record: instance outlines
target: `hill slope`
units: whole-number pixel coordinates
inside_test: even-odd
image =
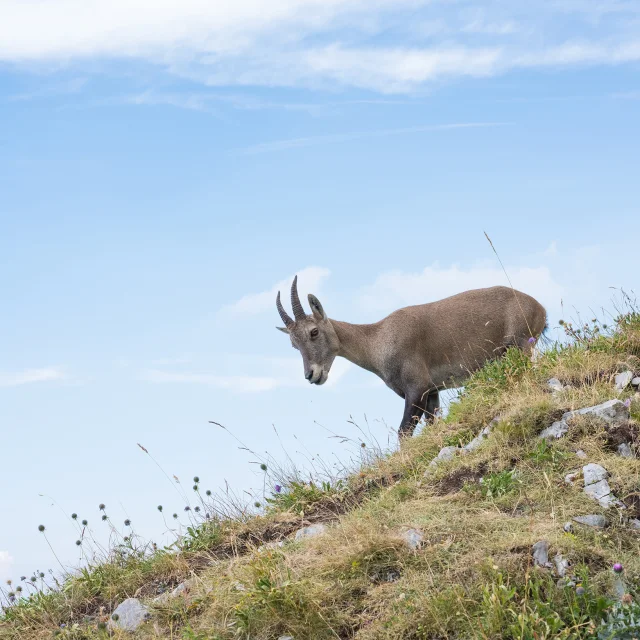
[[[565,329],[574,339],[570,346],[550,348],[533,363],[515,349],[474,375],[446,419],[438,421],[390,455],[379,457],[341,481],[320,485],[293,480],[274,490],[263,515],[210,519],[184,536],[178,552],[156,551],[124,539],[111,551],[109,560],[93,565],[46,594],[27,578],[21,593],[12,585],[0,624],[1,639],[58,638],[178,638],[190,640],[354,638],[360,640],[462,638],[640,638],[640,606],[640,485],[639,438],[640,395],[630,380],[640,374],[640,315],[633,312],[621,316],[611,332],[594,325]],[[131,634],[121,628],[129,623],[126,606],[138,607],[144,620]],[[603,409],[582,414],[566,413],[607,403]],[[558,437],[541,438],[539,434],[553,424]],[[129,597],[137,599],[116,611],[116,607]],[[579,523],[582,516],[601,516]]]

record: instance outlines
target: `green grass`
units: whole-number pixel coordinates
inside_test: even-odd
[[[1,640],[60,638],[66,640],[128,638],[122,631],[109,634],[103,628],[116,605],[127,597],[137,597],[150,605],[153,617],[133,637],[185,640],[269,640],[288,635],[298,640],[332,638],[362,640],[508,639],[513,640],[622,638],[639,614],[640,580],[640,535],[625,525],[624,516],[637,514],[640,491],[640,461],[617,456],[601,423],[577,419],[566,438],[550,443],[539,440],[538,433],[565,412],[613,398],[630,399],[631,427],[640,419],[640,400],[629,390],[617,395],[613,388],[613,375],[627,367],[640,373],[640,316],[634,312],[621,316],[613,327],[566,327],[573,340],[568,346],[553,345],[533,362],[514,349],[472,376],[447,418],[439,420],[390,454],[368,456],[354,472],[343,476],[302,479],[299,473],[286,474],[265,464],[265,485],[275,487],[261,499],[260,513],[231,509],[189,526],[171,548],[156,550],[131,538],[50,590],[30,586],[0,615]],[[608,512],[611,527],[600,530],[577,526],[567,533],[562,526],[575,515],[604,512],[575,485],[564,483],[564,476],[585,463],[575,455],[578,448],[609,471],[612,490],[630,506],[626,513]],[[531,546],[542,539],[549,541],[551,560],[558,552],[571,561],[575,585],[559,586],[552,570],[532,566]],[[490,437],[476,450],[430,469],[429,463],[443,446],[463,446],[496,417]],[[192,586],[187,596],[154,605],[153,597],[189,578]],[[328,525],[325,535],[295,542],[295,530],[317,521]],[[619,603],[612,566],[616,561],[624,564],[625,603]],[[407,529],[419,529],[423,538],[419,549],[410,549],[402,538]],[[545,384],[552,375],[570,388],[552,394]],[[284,546],[261,546],[279,540]]]

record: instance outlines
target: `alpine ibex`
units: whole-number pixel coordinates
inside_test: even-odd
[[[440,405],[439,390],[458,387],[474,371],[482,367],[484,363],[504,353],[509,346],[516,346],[529,353],[546,326],[546,313],[542,305],[529,295],[501,286],[467,291],[436,302],[401,308],[374,324],[352,324],[328,318],[319,300],[312,293],[307,296],[313,314],[306,315],[298,296],[296,275],[291,288],[291,301],[294,319],[287,314],[277,293],[276,305],[285,327],[279,329],[289,334],[293,347],[301,351],[305,377],[310,383],[320,385],[326,382],[335,357],[340,356],[377,375],[394,391],[405,400],[405,409],[399,429],[399,436],[411,435],[423,413],[430,422]]]

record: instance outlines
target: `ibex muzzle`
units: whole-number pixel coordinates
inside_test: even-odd
[[[307,297],[313,314],[306,315],[298,296],[296,275],[291,288],[292,319],[284,309],[278,292],[276,305],[285,327],[279,329],[289,334],[292,344],[302,355],[305,378],[311,383],[320,385],[326,382],[335,357],[340,356],[377,375],[394,391],[405,400],[405,411],[398,431],[401,436],[412,434],[417,423],[423,415],[431,422],[439,407],[439,390],[460,386],[470,374],[480,368],[488,361],[501,355],[511,346],[517,346],[529,353],[546,326],[546,311],[532,296],[501,286],[467,291],[436,302],[399,309],[377,323],[357,325],[329,319],[318,299],[312,293]]]

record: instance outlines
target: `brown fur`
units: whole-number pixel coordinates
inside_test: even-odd
[[[308,296],[313,315],[301,315],[295,279],[291,297],[297,312],[295,322],[283,310],[278,298],[278,308],[294,347],[301,351],[305,376],[312,384],[324,384],[335,356],[341,356],[379,376],[387,385],[405,400],[405,410],[399,430],[400,435],[410,435],[424,413],[430,421],[439,407],[439,390],[460,386],[469,375],[490,360],[504,353],[509,346],[516,346],[530,353],[533,345],[528,339],[538,339],[546,325],[546,313],[542,305],[529,295],[501,286],[467,291],[436,302],[402,308],[376,323],[358,325],[329,319],[315,295]]]

